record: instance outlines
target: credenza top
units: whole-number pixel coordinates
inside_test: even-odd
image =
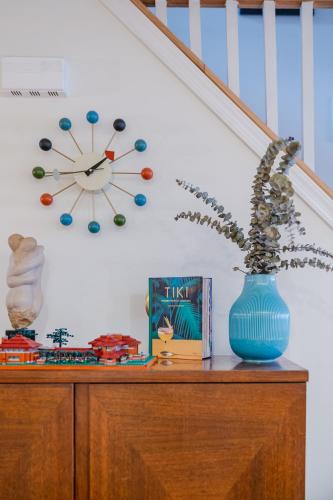
[[[60,366],[56,367],[36,366],[0,366],[0,383],[281,383],[304,382],[308,381],[308,371],[284,358],[280,358],[276,362],[263,364],[245,363],[240,359],[234,356],[213,356],[212,358],[201,361],[183,360],[172,360],[174,361],[159,360],[152,366],[148,368],[116,368],[103,366],[99,367],[80,367]]]

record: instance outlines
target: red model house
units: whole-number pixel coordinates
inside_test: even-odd
[[[9,339],[6,338],[2,339],[0,346],[0,363],[24,363],[35,362],[39,358],[38,347],[42,345],[22,335],[18,334],[13,337]]]
[[[100,360],[102,362],[115,362],[122,357],[130,357],[138,355],[138,347],[140,342],[133,338],[129,336],[125,336],[120,334],[110,334],[106,335],[102,335],[90,342],[89,343],[92,347],[95,354]]]

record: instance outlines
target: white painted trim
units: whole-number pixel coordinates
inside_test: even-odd
[[[201,60],[202,56],[202,47],[201,24],[201,15],[200,0],[189,0],[189,22],[190,44],[191,49]]]
[[[302,111],[303,141],[303,159],[314,171],[315,167],[315,152],[314,129],[314,79],[313,56],[313,1],[303,1],[301,7],[301,35],[302,49]]]
[[[270,139],[251,119],[244,114],[239,107],[235,104],[183,53],[141,12],[128,0],[97,0],[102,4],[167,67],[180,80],[224,123],[255,153],[260,157],[264,154]],[[333,228],[333,200],[323,191],[300,169],[295,167],[292,176],[296,192],[323,220]]]
[[[167,27],[167,0],[155,0],[155,9],[156,15],[160,21],[164,23]]]
[[[239,63],[239,55],[238,32],[238,7],[237,0],[226,0],[226,24],[227,46],[227,55],[228,77],[228,84],[231,89],[236,95],[240,95]]]
[[[267,124],[272,130],[278,134],[278,96],[277,73],[277,56],[276,35],[275,0],[264,0],[263,5],[264,34],[265,56],[266,95],[266,120]]]

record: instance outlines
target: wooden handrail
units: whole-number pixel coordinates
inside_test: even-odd
[[[195,55],[191,50],[172,33],[165,24],[160,21],[143,3],[146,0],[131,0],[132,3],[158,28],[169,38],[171,42],[175,44],[213,83],[232,101],[241,109],[243,113],[255,123],[269,138],[273,140],[277,139],[277,135],[235,94],[230,89],[219,77],[204,64],[202,60]],[[301,160],[297,158],[296,165],[321,189],[333,200],[333,190],[307,165]],[[168,0],[169,3],[175,0]],[[201,0],[202,4],[205,0]]]
[[[302,1],[308,1],[306,0],[275,0],[276,8],[291,9],[297,9],[301,7]],[[253,8],[255,9],[262,8],[263,0],[238,0],[238,4],[240,8]],[[226,0],[201,0],[201,7],[225,7]],[[333,8],[333,0],[314,0],[314,8]],[[188,0],[167,0],[168,7],[188,7]],[[148,7],[155,7],[155,0],[142,0],[143,4]]]

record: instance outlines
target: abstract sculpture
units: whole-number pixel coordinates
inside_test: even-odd
[[[19,234],[14,234],[9,237],[8,242],[12,252],[10,259],[7,276],[7,284],[10,289],[8,293],[6,302],[9,318],[14,329],[20,329],[28,327],[38,316],[42,305],[41,277],[44,260],[44,246],[37,245],[37,241],[31,237],[24,237]]]

